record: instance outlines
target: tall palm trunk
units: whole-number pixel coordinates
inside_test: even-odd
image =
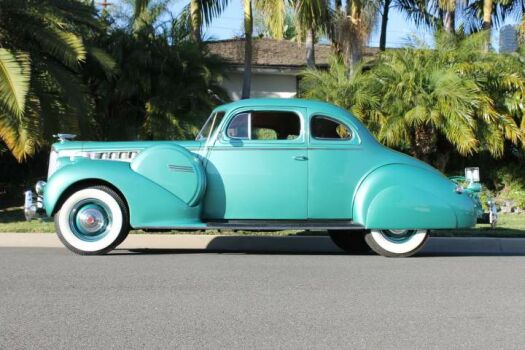
[[[244,18],[245,40],[245,44],[244,51],[245,55],[244,60],[244,72],[243,76],[242,99],[250,98],[251,82],[252,56],[252,44],[253,22],[252,5],[251,0],[244,0]]]
[[[392,1],[393,0],[384,0],[383,5],[382,17],[380,35],[380,40],[379,47],[381,51],[385,51],[386,47],[387,28],[389,12]]]
[[[191,31],[192,39],[196,42],[200,42],[202,38],[201,27],[202,29],[202,7],[201,0],[191,0],[190,5],[191,27]]]
[[[306,63],[308,68],[315,68],[315,29],[310,27],[307,31],[305,40],[306,56]]]
[[[444,31],[451,34],[455,33],[455,10],[449,10],[451,11],[446,11],[444,12],[443,21],[443,25]]]
[[[483,3],[483,20],[482,27],[485,31],[486,30],[492,29],[492,24],[493,4],[493,0],[484,0]]]
[[[487,42],[485,46],[485,51],[487,52],[491,50],[492,34],[492,24],[493,4],[493,0],[484,0],[483,3],[483,18],[482,29],[487,31]]]
[[[362,5],[361,1],[347,1],[347,14],[349,15],[350,27],[354,26],[354,30],[352,30],[352,37],[346,45],[346,52],[345,54],[349,69],[349,75],[353,74],[354,71],[360,61],[362,57],[362,49],[363,41],[362,24]]]

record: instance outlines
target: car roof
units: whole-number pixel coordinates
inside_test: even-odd
[[[336,114],[340,117],[345,118],[351,122],[357,130],[362,140],[372,140],[376,142],[374,138],[363,124],[350,112],[338,106],[323,101],[292,98],[250,98],[236,101],[219,106],[213,110],[216,112],[223,111],[225,112],[239,108],[248,107],[264,107],[268,106],[285,107],[293,107],[314,109],[314,112]]]
[[[300,99],[294,98],[252,98],[248,99],[244,99],[222,105],[216,108],[216,110],[227,110],[245,107],[273,106],[288,107],[297,107],[333,110],[345,111],[343,112],[348,113],[348,112],[342,108],[329,103],[324,102],[315,100]]]

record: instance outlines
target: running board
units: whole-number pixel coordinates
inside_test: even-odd
[[[348,220],[222,220],[220,221],[210,221],[206,222],[201,226],[185,226],[163,227],[142,227],[136,229],[161,230],[182,230],[186,229],[191,230],[243,230],[247,231],[258,230],[340,230],[364,230],[363,226]]]

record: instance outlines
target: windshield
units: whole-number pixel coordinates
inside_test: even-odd
[[[216,112],[218,113],[213,113],[208,119],[200,131],[196,138],[197,141],[200,141],[208,139],[213,133],[217,128],[222,120],[225,114],[225,112]]]

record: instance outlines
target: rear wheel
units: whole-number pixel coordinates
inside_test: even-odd
[[[408,257],[417,253],[424,245],[428,237],[428,230],[372,230],[364,236],[367,243],[373,251],[383,256],[390,257]]]
[[[72,192],[62,205],[59,211],[55,215],[55,224],[58,236],[64,245],[73,252],[83,255],[93,255],[106,253],[118,246],[127,236],[129,232],[129,221],[127,208],[121,197],[111,189],[105,186],[95,186]]]
[[[365,240],[365,234],[368,232],[365,230],[329,230],[328,232],[334,244],[346,252],[350,254],[364,254],[370,252],[370,249]]]

